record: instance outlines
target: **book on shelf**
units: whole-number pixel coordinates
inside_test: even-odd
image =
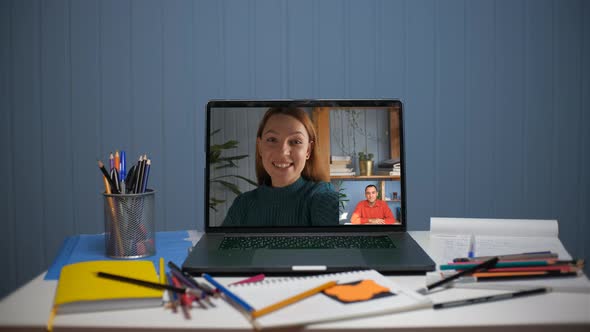
[[[352,172],[353,170],[353,168],[347,167],[336,167],[330,166],[330,171],[333,172]]]
[[[332,171],[331,169],[330,174],[330,176],[354,176],[357,174],[353,171],[342,171],[344,172],[336,171]]]
[[[399,159],[387,159],[389,160],[384,160],[378,163],[377,166],[377,167],[382,168],[388,168],[390,169],[394,167],[401,167],[401,164]]]
[[[349,163],[351,162],[351,157],[349,156],[344,156],[332,155],[331,158],[331,163],[340,163],[344,162]]]
[[[159,279],[152,261],[126,261],[100,260],[75,263],[64,266],[61,271],[54,299],[54,310],[57,314],[68,313],[100,311],[162,306],[163,291],[113,280],[98,277],[96,272],[106,272],[157,283]]]
[[[400,176],[401,174],[401,172],[400,171],[384,170],[377,170],[373,173],[376,175],[389,176]]]
[[[337,165],[346,165],[351,163],[353,161],[349,160],[332,160],[330,164]]]
[[[246,302],[256,310],[264,308],[332,281],[337,281],[336,285],[277,310],[251,320],[251,322],[256,329],[303,325],[313,323],[348,319],[393,313],[429,307],[432,305],[430,299],[413,290],[402,286],[374,270],[365,270],[312,276],[271,279],[261,282],[228,286],[229,290]]]

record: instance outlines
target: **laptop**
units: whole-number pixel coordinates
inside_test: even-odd
[[[435,264],[407,232],[410,221],[406,216],[406,179],[405,175],[403,111],[400,100],[213,100],[208,102],[206,111],[205,226],[205,233],[192,249],[182,266],[183,270],[195,275],[206,273],[222,275],[242,275],[256,273],[280,275],[327,273],[365,269],[375,269],[384,274],[419,274],[434,270]],[[316,149],[313,159],[317,169],[323,168],[325,181],[313,181],[307,161],[290,156],[304,150],[297,150],[305,140],[290,136],[309,131],[291,114],[273,114],[260,129],[262,137],[258,138],[259,127],[266,113],[278,110],[296,110],[310,120],[316,133],[315,142],[310,137],[303,158],[310,159],[312,149]],[[391,213],[388,218],[362,218],[356,207],[370,198],[364,195],[367,188],[374,188],[378,193],[379,204],[386,205]],[[302,175],[292,184],[277,186],[292,164],[294,172],[303,163]],[[266,153],[277,146],[288,151],[285,161],[267,161]],[[288,198],[281,202],[281,195],[292,189]],[[284,131],[278,128],[288,128],[285,136],[281,136]]]

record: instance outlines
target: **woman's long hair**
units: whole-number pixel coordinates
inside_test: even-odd
[[[322,181],[326,182],[330,181],[329,173],[326,165],[324,165],[319,157],[321,152],[318,148],[316,132],[312,122],[307,113],[302,108],[284,107],[277,107],[275,108],[270,108],[264,115],[259,125],[257,133],[257,138],[262,138],[262,134],[267,121],[274,115],[281,114],[291,116],[303,124],[309,136],[311,153],[309,159],[307,159],[303,170],[301,176],[307,180],[318,182]],[[258,144],[256,144],[256,158],[255,162],[257,181],[259,185],[270,185],[272,184],[270,175],[266,171],[263,166]]]

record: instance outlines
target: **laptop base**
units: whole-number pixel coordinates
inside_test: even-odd
[[[190,253],[182,266],[183,270],[193,275],[199,275],[203,273],[222,275],[244,275],[258,273],[273,275],[315,274],[368,269],[374,269],[384,274],[422,274],[435,269],[435,264],[411,236],[407,233],[392,233],[384,234],[390,237],[395,244],[397,248],[383,249],[263,249],[242,250],[236,249],[218,250],[225,234],[208,233],[204,235]],[[243,234],[243,236],[252,236],[261,234]],[[333,234],[341,237],[343,233]]]

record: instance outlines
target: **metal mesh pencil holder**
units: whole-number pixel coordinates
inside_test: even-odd
[[[111,194],[103,193],[104,199],[104,211],[106,255],[113,258],[133,259],[155,255],[155,190],[148,189],[145,193],[135,194]]]

